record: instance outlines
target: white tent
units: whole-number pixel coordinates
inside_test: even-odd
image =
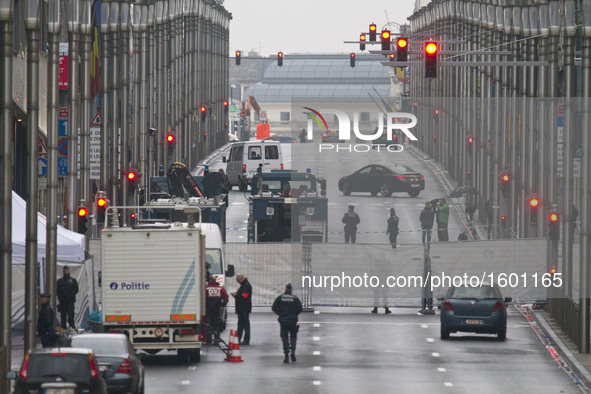
[[[26,240],[26,202],[19,195],[12,191],[12,260],[13,264],[24,264],[25,260]],[[61,263],[80,263],[84,261],[84,250],[85,244],[83,235],[77,233],[58,226],[57,233],[57,261]],[[46,217],[38,212],[38,229],[37,233],[38,255],[38,262],[42,261],[46,254]]]

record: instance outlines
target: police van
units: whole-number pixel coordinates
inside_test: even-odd
[[[262,171],[267,172],[284,168],[283,156],[280,143],[275,141],[247,141],[234,143],[231,148],[228,157],[223,156],[223,162],[227,163],[226,172],[231,186],[238,186],[239,190],[246,191],[247,187],[252,181],[252,177],[256,174],[260,164],[262,164]]]

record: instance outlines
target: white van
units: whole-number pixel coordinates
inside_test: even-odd
[[[238,142],[233,144],[228,157],[223,157],[223,161],[227,164],[226,172],[231,186],[238,186],[240,191],[245,191],[250,183],[260,164],[263,166],[263,172],[270,172],[270,170],[284,169],[282,149],[279,142],[271,141],[247,141],[243,142]]]

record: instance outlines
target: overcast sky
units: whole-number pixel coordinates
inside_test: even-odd
[[[358,41],[360,32],[367,32],[370,23],[376,23],[378,32],[390,21],[406,25],[408,16],[412,14],[414,1],[402,0],[240,0],[225,0],[224,7],[231,13],[233,18],[230,23],[230,56],[234,56],[235,50],[241,50],[244,56],[253,49],[265,57],[280,51],[286,53],[359,53],[359,44],[346,44],[342,41]],[[373,45],[377,51],[380,47]]]

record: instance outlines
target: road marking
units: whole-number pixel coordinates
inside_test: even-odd
[[[321,367],[319,366],[314,366],[313,369],[313,371],[321,371]]]
[[[453,384],[450,382],[444,382],[444,385],[447,387],[453,387]]]
[[[245,222],[243,223],[248,223],[248,219],[243,221]]]
[[[191,366],[187,368],[189,369],[187,370],[196,370],[196,366]],[[205,354],[203,352],[200,354]]]
[[[436,352],[433,352],[432,355],[434,357],[440,357],[440,354]]]
[[[320,311],[314,311],[314,314],[318,315],[319,313],[320,315]]]
[[[314,337],[313,338],[314,341],[319,341],[320,339],[320,337],[316,336]]]
[[[314,323],[313,327],[317,327],[316,328],[320,327],[320,324],[318,323]]]
[[[243,239],[245,237],[243,236],[239,236],[239,239]]]
[[[233,201],[232,206],[244,206],[245,204],[245,202],[234,202]]]
[[[438,371],[441,372],[446,372],[446,369],[444,368],[440,368],[442,367],[438,368]]]
[[[432,338],[427,338],[427,342],[432,343],[434,342],[434,339]]]
[[[180,383],[183,385],[189,385],[190,383],[190,381],[189,380],[185,380]]]
[[[426,324],[421,324],[421,328],[428,328],[428,325]]]
[[[313,385],[317,385],[317,386],[321,385],[321,381],[313,381]]]
[[[322,355],[321,354],[321,352],[319,351],[315,351],[314,350],[313,355],[318,356]]]

